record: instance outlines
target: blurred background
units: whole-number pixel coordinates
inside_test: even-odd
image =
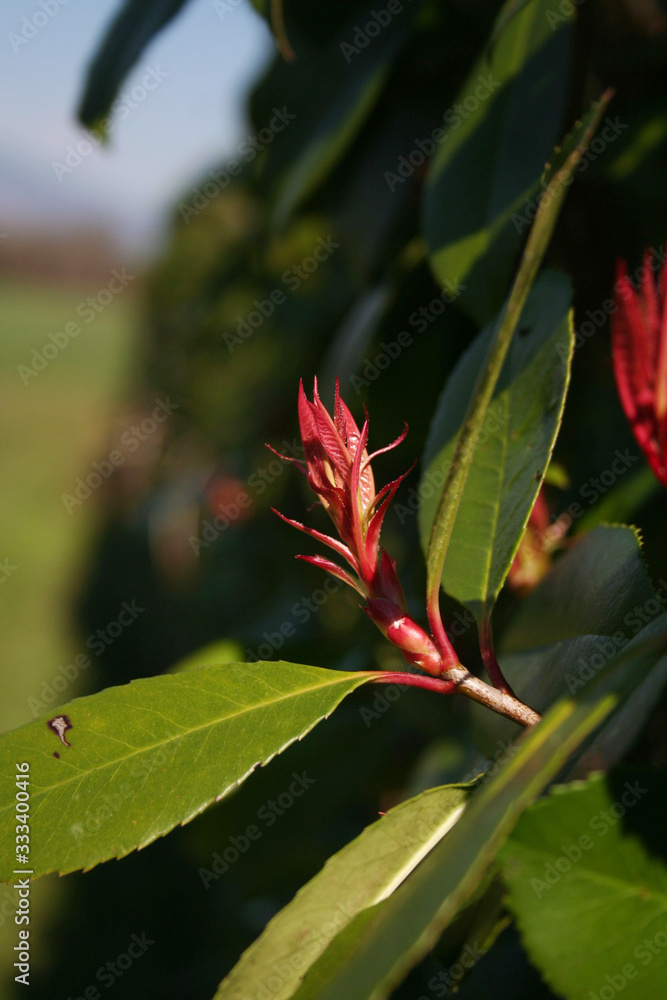
[[[198,662],[281,658],[346,668],[397,664],[347,592],[325,593],[320,573],[292,559],[304,542],[269,513],[272,505],[299,519],[310,499],[289,465],[265,450],[266,440],[289,456],[297,453],[296,386],[318,373],[328,402],[336,373],[355,415],[369,404],[372,447],[381,447],[410,422],[408,444],[380,461],[384,482],[403,471],[422,450],[435,402],[451,367],[479,328],[474,306],[453,293],[444,307],[420,240],[420,204],[426,165],[391,183],[385,177],[441,120],[489,36],[500,2],[419,3],[361,55],[340,55],[370,11],[360,2],[288,3],[281,56],[262,12],[235,0],[193,0],[148,44],[122,83],[104,144],[76,121],[86,74],[119,3],[5,0],[0,15],[3,84],[0,358],[3,487],[0,497],[0,640],[4,673],[0,729],[14,728],[77,695],[167,670],[203,647]],[[83,874],[41,879],[32,889],[35,935],[31,997],[74,999],[93,985],[105,996],[165,1000],[208,998],[240,952],[330,855],[393,803],[439,781],[458,779],[472,766],[478,751],[464,712],[415,691],[394,705],[361,691],[303,744],[292,747],[222,805],[143,851]],[[552,249],[551,262],[573,274],[578,320],[609,297],[616,254],[638,265],[644,246],[662,247],[667,229],[667,14],[648,2],[584,4],[556,56],[559,71],[544,92],[551,122],[536,153],[539,163],[602,86],[615,85],[618,139],[576,180]],[[556,456],[564,474],[550,496],[553,517],[633,439],[616,400],[605,321],[577,354],[571,401]],[[614,510],[640,525],[655,583],[666,565],[662,497],[644,468]],[[424,588],[414,516],[388,518],[383,542],[399,563],[410,601]],[[11,968],[13,889],[0,888],[0,1000],[20,995]],[[213,860],[262,813],[264,836],[226,872],[209,879]],[[103,981],[97,973],[126,952],[134,934],[152,942],[126,972]],[[271,803],[304,770],[314,783],[278,820]],[[521,997],[551,997],[526,962]],[[404,996],[417,996],[431,973],[432,958],[404,986]],[[664,745],[648,736],[644,759],[659,761]],[[410,338],[398,361],[388,349],[404,330]],[[647,732],[664,731],[664,706],[658,706]],[[521,595],[507,594],[498,617],[509,616]],[[509,274],[525,231],[506,250]],[[466,633],[461,648],[475,663],[475,638]],[[519,162],[525,153],[519,140],[505,152]],[[398,496],[407,504],[416,474]]]

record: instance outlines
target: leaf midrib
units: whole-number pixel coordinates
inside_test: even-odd
[[[93,773],[98,774],[105,769],[127,761],[133,757],[167,745],[174,741],[223,723],[228,720],[234,719],[263,707],[273,706],[285,700],[307,693],[315,692],[323,688],[332,687],[338,684],[343,684],[342,680],[337,679],[294,691],[282,695],[268,702],[255,704],[247,707],[242,710],[189,729],[185,732],[172,736],[153,744],[138,749],[121,757],[112,759],[101,765],[81,771],[52,785],[43,787],[37,792],[31,795],[31,803],[56,789],[62,789],[72,782],[84,779]],[[5,813],[14,809],[14,802],[0,808],[0,817]],[[372,672],[359,673],[359,676],[367,677],[371,676]],[[347,681],[352,680],[348,676]]]

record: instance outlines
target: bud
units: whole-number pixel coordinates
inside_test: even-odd
[[[435,676],[440,676],[443,666],[441,655],[427,633],[396,604],[390,601],[381,599],[371,599],[363,609],[389,641],[399,648],[407,662],[422,669]]]
[[[312,403],[307,399],[302,381],[299,390],[298,412],[305,462],[281,454],[282,460],[294,462],[307,479],[310,486],[334,524],[338,538],[330,536],[277,513],[286,522],[332,549],[343,561],[344,565],[319,555],[301,555],[296,557],[324,570],[353,588],[368,602],[363,609],[391,643],[398,647],[409,664],[420,668],[439,679],[446,668],[443,657],[432,639],[407,613],[405,599],[395,563],[379,545],[382,524],[388,509],[406,473],[377,490],[372,467],[373,458],[398,446],[406,436],[408,425],[394,442],[369,455],[367,448],[369,425],[368,414],[360,429],[341,397],[339,383],[336,379],[333,418],[322,404],[315,381]],[[451,658],[457,662],[454,651]]]

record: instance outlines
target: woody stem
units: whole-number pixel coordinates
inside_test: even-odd
[[[386,682],[406,685],[433,691],[443,694],[451,694],[460,693],[525,727],[536,725],[541,719],[540,715],[513,696],[492,687],[468,672],[466,668],[459,664],[449,669],[445,676],[440,678],[418,674],[389,671],[381,671],[373,679],[374,683]]]
[[[456,692],[462,694],[525,727],[529,727],[537,724],[541,718],[539,714],[512,695],[491,686],[472,674],[460,663],[446,671],[443,675],[444,680],[453,681],[456,685]]]

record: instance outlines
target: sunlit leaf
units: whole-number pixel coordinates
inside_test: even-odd
[[[333,711],[345,695],[368,681],[372,674],[340,672],[282,662],[216,665],[140,680],[75,700],[43,718],[0,736],[0,827],[2,844],[12,843],[15,823],[14,770],[16,763],[30,763],[30,867],[34,876],[91,867],[112,857],[121,857],[186,822],[232,790],[259,765],[265,764]],[[8,850],[3,851],[0,880],[11,880],[15,860]]]

